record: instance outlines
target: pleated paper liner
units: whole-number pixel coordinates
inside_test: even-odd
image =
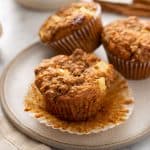
[[[75,31],[74,31],[68,35],[59,40],[52,42],[48,43],[48,46],[56,50],[62,52],[60,53],[71,54],[76,48],[80,48],[86,51],[87,52],[91,52],[95,50],[101,43],[101,37],[102,25],[100,17],[101,13],[101,9],[99,5],[97,3],[97,12],[95,16],[85,25],[79,29]]]
[[[116,56],[112,54],[107,51],[107,55],[110,63],[114,65],[114,66],[122,75],[128,79],[138,80],[142,79],[146,79],[146,78],[150,77],[150,62],[133,62],[128,60],[124,60],[119,58]]]
[[[107,95],[105,99],[105,102],[101,110],[102,111],[99,111],[95,117],[90,119],[90,120],[79,122],[70,122],[61,120],[52,115],[48,112],[46,110],[46,104],[42,96],[34,84],[33,83],[29,89],[28,93],[25,98],[25,111],[29,112],[29,114],[38,120],[39,120],[39,122],[51,127],[54,129],[58,129],[63,132],[67,132],[73,134],[83,135],[84,134],[97,133],[101,131],[105,131],[123,123],[128,119],[131,114],[133,110],[134,104],[134,100],[132,96],[131,97],[131,92],[128,87],[127,81],[120,75],[118,74],[115,81],[113,83],[109,89]]]

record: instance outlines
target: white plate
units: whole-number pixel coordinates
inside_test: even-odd
[[[36,65],[44,58],[53,56],[56,54],[51,50],[49,50],[44,46],[38,42],[23,50],[11,63],[10,63],[3,73],[1,79],[0,89],[1,95],[1,100],[3,108],[9,118],[18,129],[29,136],[48,145],[59,148],[62,148],[70,150],[77,149],[86,149],[88,150],[116,148],[129,144],[133,143],[146,136],[150,131],[150,116],[149,118],[150,110],[150,79],[139,81],[129,81],[129,85],[133,90],[136,100],[135,105],[135,109],[132,115],[129,120],[125,123],[117,127],[107,131],[96,134],[84,135],[74,135],[66,133],[61,132],[57,130],[52,129],[41,124],[37,121],[32,118],[26,113],[23,110],[23,103],[24,97],[26,93],[30,83],[34,80],[34,74],[33,70]],[[95,52],[101,56],[106,61],[106,57],[102,47]]]

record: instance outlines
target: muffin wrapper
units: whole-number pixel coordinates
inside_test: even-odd
[[[69,54],[71,54],[76,48],[80,48],[86,51],[87,52],[91,52],[95,50],[101,43],[101,37],[102,25],[100,19],[100,17],[97,17],[90,20],[86,25],[77,30],[72,32],[72,33],[67,36],[62,38],[62,39],[52,42],[48,43],[49,47],[58,51],[62,53]]]
[[[131,114],[133,110],[134,104],[134,100],[132,96],[131,97],[131,92],[129,88],[128,87],[127,81],[119,74],[118,75],[113,83],[109,89],[107,94],[105,98],[105,101],[102,107],[101,111],[98,112],[96,116],[86,121],[78,122],[70,122],[62,120],[53,115],[46,111],[46,105],[45,101],[40,93],[37,89],[33,83],[32,86],[31,86],[25,99],[25,111],[29,112],[30,115],[37,119],[41,123],[46,124],[44,125],[49,126],[54,129],[58,129],[63,132],[67,132],[73,134],[83,135],[84,134],[97,133],[101,131],[105,131],[116,126],[121,124],[126,120],[128,119]]]
[[[87,97],[86,101],[85,99],[79,99],[81,100],[76,99],[62,100],[59,104],[56,105],[54,101],[51,101],[51,103],[48,99],[47,104],[47,110],[53,114],[57,114],[57,116],[63,120],[74,121],[87,120],[87,118],[89,118],[95,115],[100,108],[101,108],[103,101],[104,94],[101,94],[100,99],[94,100],[88,99]],[[89,97],[87,95],[85,96]],[[51,112],[50,110],[51,108]]]
[[[114,66],[122,75],[128,79],[138,80],[140,79],[144,79],[150,77],[150,62],[135,62],[127,60],[125,60],[121,59],[116,56],[112,54],[107,51],[107,54],[109,62],[114,65]]]

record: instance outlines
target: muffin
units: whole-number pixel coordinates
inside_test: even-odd
[[[136,17],[128,17],[128,18],[120,20],[115,21],[104,27],[102,35],[102,40],[108,56],[109,61],[114,65],[117,70],[123,74],[126,78],[131,79],[141,79],[148,78],[150,75],[150,26],[150,22],[146,21],[142,21]]]
[[[71,56],[64,55],[60,55],[53,57],[50,59],[43,60],[39,66],[35,70],[35,84],[37,88],[44,97],[46,103],[46,107],[47,111],[54,115],[63,120],[72,121],[82,121],[87,120],[96,115],[101,108],[104,102],[104,98],[108,88],[112,81],[114,80],[115,74],[112,66],[102,61],[93,54],[89,54],[84,52],[80,49],[76,49]]]
[[[49,46],[54,49],[58,50],[63,53],[70,54],[71,54],[74,49],[79,48],[85,49],[87,52],[91,52],[97,48],[101,43],[101,36],[102,26],[100,18],[101,9],[99,4],[92,2],[81,2],[77,3],[74,3],[69,6],[65,8],[60,10],[53,15],[48,18],[45,22],[40,29],[39,34],[41,41]]]
[[[116,76],[114,81],[110,84],[110,86],[105,97],[104,103],[101,110],[97,113],[95,117],[90,118],[89,120],[83,121],[72,121],[62,120],[54,115],[48,112],[46,108],[46,104],[44,96],[42,95],[41,94],[37,88],[34,83],[31,84],[25,97],[24,105],[24,109],[26,112],[40,123],[44,125],[53,129],[57,129],[62,132],[67,132],[70,134],[85,135],[93,133],[97,133],[102,131],[106,131],[119,125],[125,122],[131,115],[133,111],[134,107],[134,99],[132,95],[132,93],[129,87],[128,86],[127,80],[124,79],[121,75],[116,72]]]

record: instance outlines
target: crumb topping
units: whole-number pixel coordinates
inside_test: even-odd
[[[77,29],[89,21],[94,16],[95,16],[97,8],[97,4],[90,2],[92,3],[87,3],[81,2],[79,3],[74,3],[69,6],[66,8],[60,10],[56,13],[48,18],[41,28],[39,33],[42,41],[45,42],[56,40],[59,37],[59,38],[63,36],[64,32],[63,30],[65,30],[65,33],[76,30]],[[59,36],[56,36],[58,35],[59,33]]]
[[[73,96],[77,91],[80,92],[87,89],[87,88],[97,86],[101,91],[105,91],[108,85],[109,85],[109,81],[113,80],[113,70],[111,65],[109,65],[102,61],[97,57],[93,54],[88,54],[79,49],[76,49],[73,54],[69,56],[63,55],[59,55],[54,57],[50,59],[43,60],[41,64],[35,69],[36,80],[35,81],[36,86],[38,87],[41,93],[53,100],[57,97],[62,95],[66,95]]]
[[[108,50],[117,56],[124,59],[128,60],[145,62],[146,61],[150,61],[150,22],[146,21],[142,21],[136,17],[129,17],[129,18],[121,20],[116,21],[108,25],[104,28],[103,34],[102,38],[103,37],[104,46],[106,46]]]

